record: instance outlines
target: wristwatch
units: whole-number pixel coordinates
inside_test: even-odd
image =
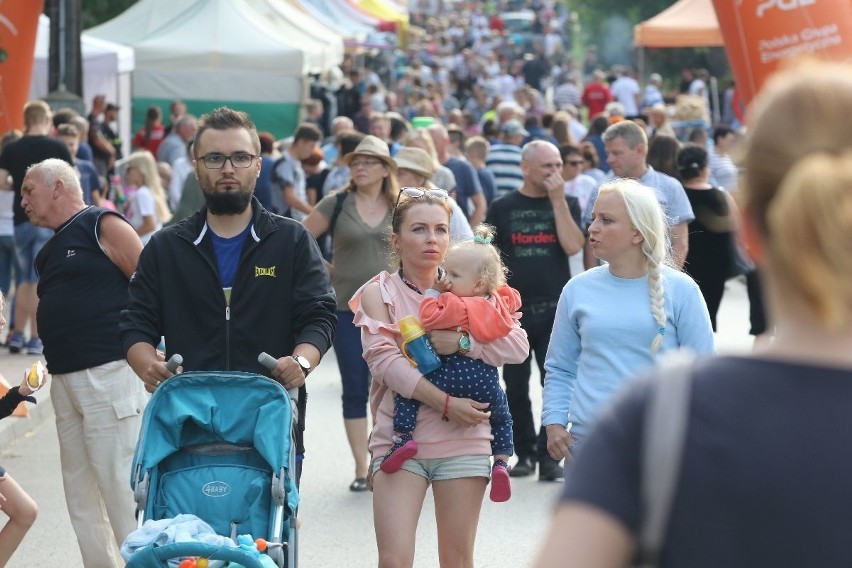
[[[458,342],[459,347],[456,354],[460,355],[464,355],[468,353],[471,347],[471,342],[470,337],[468,332],[463,332]]]
[[[300,367],[305,377],[309,375],[312,370],[311,364],[307,358],[301,355],[293,355],[291,356]]]

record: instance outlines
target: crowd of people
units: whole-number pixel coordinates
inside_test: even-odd
[[[183,354],[183,370],[232,369],[264,374],[304,393],[307,376],[334,347],[342,387],[342,415],[353,464],[352,492],[371,491],[380,566],[411,566],[422,503],[430,486],[435,497],[441,565],[473,566],[477,523],[489,480],[494,502],[511,498],[510,479],[537,475],[541,481],[569,480],[541,565],[571,556],[565,545],[612,542],[610,554],[626,560],[633,550],[638,498],[619,464],[636,457],[645,390],[636,389],[614,417],[605,411],[636,373],[649,370],[667,353],[683,349],[711,357],[725,281],[746,274],[753,336],[769,335],[757,269],[747,256],[770,263],[774,322],[804,317],[818,337],[841,338],[847,307],[825,298],[826,288],[796,276],[774,230],[789,217],[802,221],[801,238],[816,230],[804,211],[774,211],[777,186],[796,183],[749,165],[753,183],[740,191],[735,156],[743,118],[732,95],[725,122],[710,127],[711,105],[706,71],[686,69],[676,90],[697,106],[700,126],[687,131],[671,121],[678,105],[657,73],[644,80],[623,65],[602,70],[592,49],[577,69],[561,34],[566,16],[556,4],[533,0],[533,39],[508,33],[494,5],[420,22],[424,32],[382,74],[346,56],[337,89],[317,89],[304,121],[283,139],[257,129],[246,113],[223,107],[197,118],[175,100],[164,125],[162,108],[150,106],[126,156],[114,126],[119,107],[96,95],[87,118],[33,100],[24,109],[25,132],[4,136],[0,164],[0,291],[11,299],[9,351],[44,355],[50,370],[66,497],[85,565],[123,565],[117,548],[133,527],[133,501],[126,480],[147,396],[171,375],[164,356]],[[420,318],[442,368],[425,373],[413,366],[403,345],[400,320],[411,315]],[[745,142],[747,161],[771,152],[770,117],[784,109],[765,102],[755,137]],[[750,361],[724,360],[700,369],[696,389],[711,390],[714,365],[728,377],[747,374]],[[534,416],[530,390],[533,358],[543,387],[542,416]],[[797,151],[777,149],[799,177],[833,177],[813,168],[799,172]],[[823,134],[784,116],[817,150]],[[786,100],[816,96],[788,77]],[[813,266],[829,283],[835,267],[825,254]],[[88,299],[72,306],[62,300],[70,289],[83,290]],[[261,351],[277,357],[272,372],[255,361]],[[605,495],[598,480],[612,481],[620,492]],[[738,224],[737,200],[745,200],[745,227]],[[737,242],[746,230],[749,256]],[[788,329],[787,346],[802,338]],[[0,559],[7,547],[0,531]]]

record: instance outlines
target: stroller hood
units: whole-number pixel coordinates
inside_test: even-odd
[[[290,511],[295,511],[298,503],[298,495],[293,478],[295,472],[290,471],[291,433],[293,422],[291,403],[286,391],[280,384],[269,378],[249,373],[237,372],[193,371],[170,377],[156,389],[146,409],[131,471],[131,485],[151,471],[161,462],[182,448],[209,443],[222,443],[253,446],[274,472],[286,471],[285,480],[287,500]]]

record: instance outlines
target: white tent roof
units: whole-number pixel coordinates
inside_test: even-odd
[[[96,93],[103,93],[112,101],[117,101],[119,96],[118,76],[133,71],[135,64],[135,56],[133,48],[116,43],[96,38],[84,33],[80,36],[83,72],[83,99],[88,102]],[[42,13],[39,18],[34,54],[34,65],[29,98],[42,98],[48,94],[49,51],[50,41],[50,19]]]
[[[111,74],[129,72],[134,69],[134,50],[130,47],[109,41],[99,39],[84,33],[81,37],[81,46],[84,74]],[[42,13],[39,18],[34,55],[35,60],[45,60],[49,58],[50,33],[50,18]]]
[[[320,26],[306,15],[275,5],[281,0],[141,0],[113,20],[87,31],[92,36],[131,45],[136,49],[137,70],[134,74],[134,97],[159,96],[230,100],[253,100],[259,102],[302,99],[302,80],[307,72],[322,71],[342,61],[343,37]]]
[[[141,67],[147,67],[152,58],[158,64],[165,60],[198,65],[197,55],[208,54],[208,64],[224,67],[235,64],[239,67],[279,69],[285,68],[292,74],[337,64],[342,59],[342,37],[305,15],[294,10],[281,0],[141,0],[116,18],[87,31],[93,36],[137,47],[137,58]],[[282,53],[294,57],[301,52],[301,65],[291,58],[282,60]]]

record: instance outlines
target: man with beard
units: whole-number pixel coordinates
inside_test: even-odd
[[[207,205],[191,217],[156,233],[144,250],[131,283],[129,303],[121,315],[120,332],[127,360],[150,393],[171,374],[155,347],[164,336],[167,356],[182,354],[184,370],[239,370],[270,376],[287,388],[300,387],[300,422],[304,418],[305,379],[331,345],[336,322],[336,300],[320,251],[311,234],[299,223],[267,212],[252,195],[261,166],[259,137],[252,121],[245,113],[222,107],[201,118],[193,149],[193,166]],[[257,362],[258,354],[265,351],[278,359],[278,364],[271,372]],[[297,438],[297,453],[303,454],[301,423]],[[302,467],[299,459],[297,480]]]

